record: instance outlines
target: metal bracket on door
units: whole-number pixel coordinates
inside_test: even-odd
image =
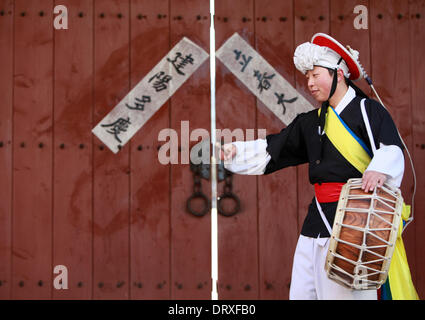
[[[210,180],[210,171],[211,167],[210,162],[210,146],[209,138],[200,142],[193,147],[192,148],[190,154],[190,168],[193,173],[193,192],[186,202],[186,207],[188,212],[195,216],[200,217],[204,216],[211,208],[211,200],[202,192],[202,179]],[[233,173],[224,168],[224,163],[219,163],[217,173],[218,182],[225,180],[225,185],[223,194],[218,197],[217,208],[219,213],[224,216],[232,216],[236,214],[240,211],[240,200],[232,191],[232,179]],[[230,199],[235,202],[234,209],[230,211],[224,211],[222,200],[225,199]],[[202,202],[202,207],[199,211],[193,208],[193,201],[199,198]],[[204,149],[205,154],[201,153]]]

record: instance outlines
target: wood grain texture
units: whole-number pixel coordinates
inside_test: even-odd
[[[52,295],[56,299],[90,299],[92,295],[92,238],[92,211],[93,207],[92,188],[92,134],[91,136],[93,105],[94,100],[93,93],[93,7],[90,1],[81,0],[76,1],[70,0],[61,2],[69,9],[68,30],[55,30],[55,43],[54,54],[55,58],[54,95],[54,120],[53,169],[54,178],[53,187],[54,192],[53,207],[53,265],[64,265],[68,271],[68,289],[54,290]],[[81,11],[83,16],[78,16]]]
[[[158,160],[158,132],[165,128],[169,128],[170,105],[167,101],[157,112],[135,135],[130,142],[131,156],[131,220],[130,224],[131,282],[131,299],[170,299],[171,284],[170,279],[171,270],[170,251],[171,247],[170,202],[170,165],[162,165]],[[170,49],[170,37],[169,0],[131,0],[131,87],[135,86],[167,53]]]
[[[258,178],[259,253],[260,275],[259,279],[260,299],[288,299],[292,268],[292,258],[298,238],[297,226],[298,222],[298,195],[294,183],[297,179],[297,168],[288,168],[270,175]],[[270,1],[255,1],[255,23],[256,49],[271,65],[295,87],[295,74],[296,70],[291,59],[294,51],[294,32],[293,1],[268,0]],[[280,132],[284,126],[261,102],[257,100],[257,128],[266,130],[268,134]]]
[[[410,82],[412,114],[411,113],[413,140],[411,152],[415,166],[417,181],[417,187],[414,207],[415,219],[413,223],[408,226],[407,233],[410,238],[409,242],[405,243],[413,279],[415,285],[420,298],[424,300],[425,294],[425,275],[422,268],[425,264],[425,246],[423,245],[425,234],[425,217],[422,213],[425,209],[425,175],[423,163],[425,162],[425,93],[419,77],[425,72],[425,64],[423,58],[425,54],[425,45],[423,39],[423,33],[425,29],[425,5],[424,1],[418,0],[411,0],[409,4],[410,44]],[[411,201],[407,196],[406,200],[410,205]]]
[[[0,71],[0,92],[3,92],[0,96],[0,173],[1,178],[0,182],[0,193],[2,197],[0,204],[0,286],[0,299],[10,299],[11,285],[12,241],[12,181],[13,176],[12,167],[13,163],[12,156],[13,106],[13,66],[14,56],[13,37],[14,9],[12,0],[0,0]]]
[[[181,148],[179,164],[172,165],[170,185],[171,191],[171,223],[172,227],[171,238],[171,299],[211,299],[211,250],[210,213],[201,218],[191,215],[186,209],[186,202],[193,191],[193,175],[189,164],[188,151],[192,146],[201,141],[201,137],[193,137],[197,141],[190,141],[190,133],[197,128],[205,130],[203,136],[206,137],[210,127],[210,83],[209,64],[207,59],[198,69],[171,98],[170,105],[171,110],[170,119],[170,127],[175,130],[180,138],[179,144]],[[172,47],[185,36],[209,53],[209,2],[201,0],[171,0],[170,5],[170,42]],[[202,191],[211,198],[210,181],[202,180]],[[188,121],[189,126],[188,130],[182,128],[182,121]]]
[[[257,299],[259,294],[258,271],[258,217],[257,180],[255,176],[233,175],[233,191],[239,198],[241,202],[241,211],[236,215],[232,217],[219,216],[219,295],[220,299]],[[217,59],[217,80],[216,84],[217,90],[217,128],[222,129],[228,128],[232,131],[239,127],[244,133],[243,139],[254,139],[246,137],[246,129],[256,129],[256,97]],[[254,0],[247,1],[239,0],[230,2],[225,0],[218,0],[216,4],[216,49],[220,48],[224,41],[236,32],[254,48]],[[217,189],[220,195],[224,187],[222,182]]]
[[[130,203],[129,162],[130,150],[128,144],[116,155],[111,152],[96,138],[94,138],[93,167],[93,274],[93,299],[129,299],[129,239]],[[130,21],[129,2],[120,0],[95,1],[94,14],[94,100],[94,106],[93,123],[97,123],[130,91],[129,63],[130,49],[129,27]]]
[[[53,40],[52,15],[43,14],[53,10],[53,1],[29,1],[17,0],[15,4],[14,19],[14,48],[15,54],[13,99],[14,99],[13,122],[13,199],[12,244],[13,248],[12,265],[13,278],[12,283],[12,299],[51,299],[52,295],[52,211],[52,193],[53,107]]]

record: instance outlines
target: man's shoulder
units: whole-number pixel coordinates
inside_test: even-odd
[[[372,113],[379,114],[383,114],[388,112],[384,106],[379,102],[376,100],[372,98],[364,98],[360,96],[355,96],[349,104],[351,106],[350,110],[353,110],[353,106],[355,111],[356,110],[360,111],[360,105],[362,100],[365,99],[365,107],[368,114]]]
[[[389,116],[391,117],[388,110],[378,101],[372,98],[368,98],[367,100],[366,98],[365,104],[366,110],[368,114],[377,116],[381,118],[385,116]]]
[[[318,110],[320,110],[316,108],[309,111],[297,114],[298,115],[294,118],[293,122],[296,121],[306,121],[314,119],[317,119],[318,115]]]

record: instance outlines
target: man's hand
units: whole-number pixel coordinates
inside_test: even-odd
[[[233,158],[236,154],[237,150],[235,146],[231,143],[227,143],[229,144],[224,144],[220,150],[220,160],[229,160]]]
[[[367,192],[369,191],[373,191],[376,186],[382,187],[382,186],[385,182],[387,178],[388,177],[384,174],[376,171],[367,171],[363,174],[362,181],[362,189]]]

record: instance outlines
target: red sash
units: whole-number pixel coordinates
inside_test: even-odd
[[[335,183],[325,183],[317,184],[319,183],[314,184],[315,194],[316,197],[319,203],[337,202],[339,199],[340,193],[342,188],[345,183],[333,182]]]

